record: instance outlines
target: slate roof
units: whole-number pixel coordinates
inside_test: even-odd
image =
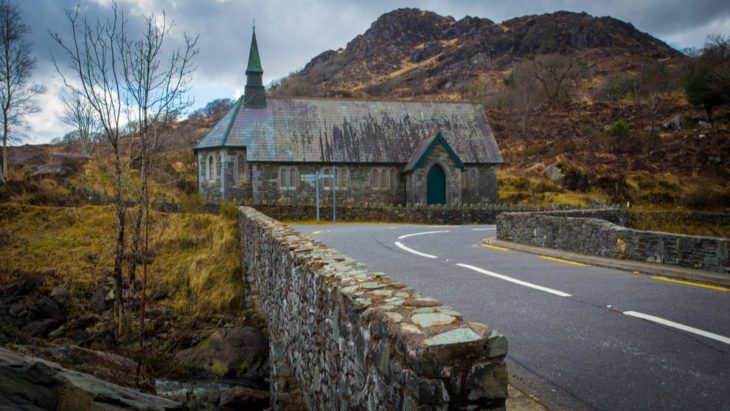
[[[329,162],[352,163],[407,163],[416,149],[423,140],[441,133],[463,163],[488,163],[497,164],[503,162],[491,129],[482,108],[477,105],[462,103],[408,102],[300,98],[286,99],[270,98],[265,108],[246,108],[239,100],[195,147],[194,151],[208,148],[227,147],[246,147],[247,160],[267,162]]]

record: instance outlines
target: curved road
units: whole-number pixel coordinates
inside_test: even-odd
[[[540,257],[536,255],[480,245],[482,238],[495,235],[495,226],[432,226],[379,224],[336,224],[332,225],[293,225],[296,229],[368,265],[370,270],[383,272],[425,294],[436,298],[460,311],[467,320],[483,322],[506,335],[510,345],[507,361],[513,383],[536,395],[551,408],[566,409],[611,410],[648,409],[674,410],[697,409],[730,410],[730,292],[688,284],[681,284],[627,272]]]

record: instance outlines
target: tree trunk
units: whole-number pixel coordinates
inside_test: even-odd
[[[3,137],[2,170],[2,181],[4,182],[7,177],[8,164],[7,145],[8,136],[9,132],[8,121],[7,110],[3,110],[3,121],[4,125],[3,132]]]
[[[134,236],[130,247],[129,272],[129,282],[133,289],[135,288],[136,274],[137,267],[140,255],[139,246],[141,234],[142,224],[143,204],[142,195],[140,195],[138,207],[138,211],[136,217],[133,234]]]
[[[124,314],[123,293],[123,278],[122,271],[123,267],[124,249],[125,228],[126,206],[124,202],[121,162],[118,148],[115,146],[115,165],[116,183],[115,204],[117,216],[117,236],[115,249],[113,277],[115,282],[115,315],[117,318],[117,336],[121,335]]]
[[[712,105],[708,104],[704,104],[704,107],[706,114],[707,119],[709,123],[712,123],[712,113],[713,109]]]

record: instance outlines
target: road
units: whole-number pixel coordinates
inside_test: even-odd
[[[730,292],[688,284],[682,284],[627,272],[557,260],[549,260],[537,255],[479,245],[483,238],[495,235],[495,226],[437,226],[382,224],[336,224],[332,225],[293,225],[296,229],[368,265],[370,270],[381,271],[421,292],[455,308],[468,320],[482,322],[505,334],[509,342],[508,366],[512,381],[536,395],[551,409],[639,410],[730,409]]]

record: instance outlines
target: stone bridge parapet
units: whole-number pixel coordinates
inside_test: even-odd
[[[730,240],[726,238],[687,235],[662,232],[637,230],[623,225],[630,222],[630,216],[618,209],[602,209],[598,210],[584,210],[504,213],[497,216],[497,239],[522,244],[556,249],[596,256],[666,264],[726,274],[730,274]],[[697,213],[697,219],[707,220],[713,223],[727,223],[727,218],[721,213]]]
[[[364,265],[313,240],[249,207],[241,207],[239,217],[246,297],[265,317],[271,342],[272,366],[272,409],[304,407],[317,410],[374,409],[434,410],[449,409],[503,409],[507,392],[507,373],[504,361],[508,343],[502,335],[483,324],[465,321],[458,312],[380,273],[368,271]]]

